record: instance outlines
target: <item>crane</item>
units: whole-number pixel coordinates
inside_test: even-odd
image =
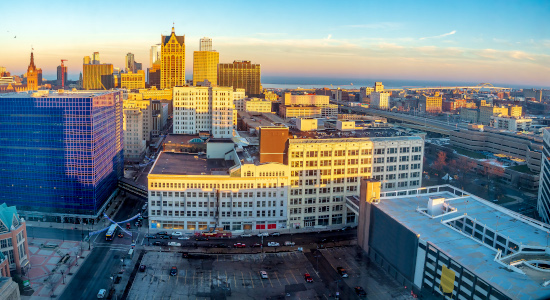
[[[65,69],[64,62],[69,60],[65,59],[61,59],[61,84],[63,89],[64,89],[65,79]]]

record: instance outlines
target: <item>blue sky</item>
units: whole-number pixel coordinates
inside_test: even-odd
[[[149,47],[160,42],[160,35],[169,33],[174,21],[177,35],[186,34],[186,70],[189,77],[192,73],[192,51],[198,50],[199,38],[206,36],[213,38],[213,47],[220,52],[220,61],[249,60],[262,65],[262,74],[266,76],[371,78],[410,79],[506,83],[550,86],[550,1],[528,1],[224,1],[52,1],[0,2],[0,65],[17,74],[23,73],[28,65],[30,50],[34,46],[36,63],[50,79],[61,59],[68,59],[70,77],[75,77],[82,69],[82,58],[96,51],[100,52],[102,62],[112,63],[118,67],[124,67],[124,57],[127,52],[134,53],[138,62],[149,65]]]

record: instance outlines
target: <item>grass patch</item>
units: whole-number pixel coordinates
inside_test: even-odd
[[[532,175],[538,175],[534,172],[530,171],[530,170],[526,164],[522,165],[519,165],[507,168],[509,169],[524,173]]]
[[[486,156],[480,153],[475,152],[459,148],[453,148],[456,152],[462,155],[467,156],[471,158],[478,159],[485,159],[486,157]]]

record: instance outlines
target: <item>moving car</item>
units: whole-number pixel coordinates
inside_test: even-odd
[[[304,276],[304,280],[305,278],[306,282],[311,283],[313,282],[313,280],[310,274],[309,273],[305,273]]]
[[[241,237],[250,237],[253,235],[249,234],[242,234]]]
[[[281,245],[277,242],[268,242],[267,246],[268,245],[270,247],[277,247]]]
[[[107,290],[106,292],[106,289],[100,289],[97,295],[97,298],[100,299],[105,298]]]
[[[124,236],[124,234],[123,233],[119,233],[118,236],[119,238],[123,238]]]
[[[340,274],[343,278],[347,278],[348,276],[347,271],[342,267],[337,267],[337,271],[339,275]]]
[[[280,232],[274,232],[270,234],[272,235],[270,236],[280,236]]]
[[[268,276],[266,271],[261,271],[259,272],[262,279],[268,279]]]
[[[250,246],[250,247],[254,248],[255,247],[259,247],[263,246],[259,243],[255,243]]]
[[[208,237],[200,236],[196,238],[196,241],[207,241],[209,240]]]
[[[169,234],[165,231],[161,231],[163,232],[158,232],[157,235],[167,235]]]
[[[181,232],[174,232],[173,231],[172,236],[183,236],[183,233]]]
[[[245,248],[246,246],[246,244],[242,243],[238,243],[234,244],[234,247],[237,248]]]
[[[285,246],[293,246],[296,244],[294,242],[286,241],[284,243]]]
[[[176,276],[178,272],[177,267],[173,266],[170,271],[170,275],[172,276]]]
[[[187,240],[191,239],[187,236],[181,236],[183,237],[178,237],[179,240]]]
[[[169,241],[168,246],[180,247],[181,245],[181,243],[174,242],[170,242]]]
[[[161,242],[159,241],[155,241],[154,243],[153,241],[153,246],[161,246]]]
[[[359,297],[366,297],[367,295],[366,291],[360,286],[356,286],[355,288],[354,286],[354,289],[356,293]]]
[[[270,235],[266,232],[262,233],[260,233],[256,236],[261,237],[266,237]]]
[[[145,272],[146,268],[146,265],[140,265],[139,270],[141,272]]]

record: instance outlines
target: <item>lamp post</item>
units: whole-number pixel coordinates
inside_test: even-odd
[[[61,272],[62,278],[62,284],[65,284],[64,277],[64,271],[63,270],[59,271]]]

